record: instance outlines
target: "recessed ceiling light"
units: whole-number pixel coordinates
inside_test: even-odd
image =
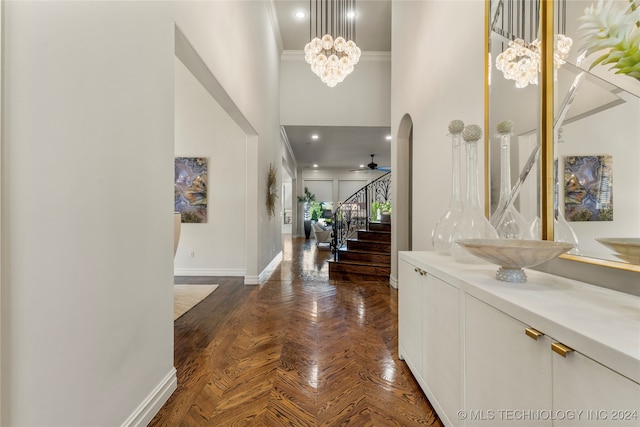
[[[359,166],[360,168],[364,168],[366,166],[364,164],[360,164]]]
[[[313,164],[313,167],[316,168],[318,167],[318,164]]]
[[[295,13],[295,17],[299,19],[305,18],[306,17],[306,13],[303,11],[298,11]]]
[[[314,135],[311,135],[311,138],[314,140],[318,140],[319,138],[320,137],[316,134],[312,134]]]
[[[356,17],[356,13],[353,11],[349,11],[351,12],[348,12],[346,16],[348,17],[346,18],[352,19]]]
[[[391,140],[392,138],[392,136],[390,135],[388,135],[384,138],[387,140]]]

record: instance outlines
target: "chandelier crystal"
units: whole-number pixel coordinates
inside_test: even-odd
[[[304,48],[306,62],[311,65],[311,69],[322,81],[330,87],[334,87],[341,82],[353,71],[361,56],[361,49],[355,44],[355,17],[349,19],[349,15],[354,16],[355,8],[355,0],[310,0],[310,41]]]
[[[503,72],[505,78],[516,82],[516,87],[523,88],[531,84],[538,85],[538,74],[541,68],[540,55],[540,41],[537,39],[530,43],[526,43],[523,39],[516,39],[509,42],[507,49],[496,57],[496,68]],[[554,43],[554,78],[557,78],[557,70],[566,63],[566,59],[572,45],[572,39],[562,34],[558,34],[555,38]]]

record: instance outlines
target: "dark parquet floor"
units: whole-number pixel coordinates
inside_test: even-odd
[[[384,281],[329,281],[327,261],[331,252],[317,249],[313,240],[306,241],[302,238],[285,238],[283,260],[267,281],[258,286],[244,286],[240,277],[176,278],[176,283],[218,283],[220,288],[175,322],[175,364],[178,374],[178,389],[152,421],[151,426],[443,426],[404,363],[397,357],[397,292]]]

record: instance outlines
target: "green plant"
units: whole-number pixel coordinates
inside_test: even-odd
[[[310,208],[310,204],[315,201],[315,194],[311,193],[308,188],[309,187],[304,187],[304,195],[301,196],[297,196],[298,203],[299,202],[304,203],[304,220],[309,220],[310,218],[310,214],[309,210]]]
[[[391,214],[391,201],[382,202],[378,201],[374,201],[371,206],[371,218],[374,222],[378,219],[378,214]]]
[[[378,211],[379,213],[381,207],[381,203],[378,201],[374,201],[371,206],[371,220],[376,221],[378,218]]]
[[[315,200],[315,194],[311,193],[308,188],[309,187],[305,187],[304,190],[304,195],[300,196],[297,197],[298,202],[308,203],[316,201]]]
[[[322,202],[318,202],[314,201],[311,204],[310,210],[311,220],[313,221],[317,221],[322,215],[323,210],[322,207]]]

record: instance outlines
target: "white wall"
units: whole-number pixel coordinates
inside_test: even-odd
[[[246,268],[245,283],[258,283],[260,274],[282,250],[281,227],[280,216],[269,217],[266,207],[266,182],[270,164],[281,165],[280,124],[279,111],[277,107],[280,103],[279,54],[270,19],[270,5],[268,1],[246,1],[173,2],[176,24],[207,66],[239,112],[255,131],[255,135],[247,134],[245,211],[246,215]],[[279,167],[278,183],[282,171]]]
[[[352,74],[334,88],[330,88],[315,75],[305,61],[303,51],[285,51],[282,56],[280,81],[281,85],[281,123],[288,125],[364,126],[389,126],[390,112],[390,91],[391,67],[389,53],[364,52],[361,57]]]
[[[367,180],[338,180],[338,196],[337,200],[341,202],[352,196],[354,194],[367,184]]]
[[[107,426],[145,424],[174,389],[172,299],[173,253],[174,75],[174,29],[177,24],[209,68],[238,112],[256,132],[246,133],[245,190],[246,239],[251,241],[245,252],[246,280],[257,282],[260,273],[281,251],[280,221],[266,213],[266,182],[269,163],[280,163],[279,106],[279,54],[273,33],[267,2],[256,1],[174,2],[51,2],[4,2],[3,40],[2,231],[2,425]]]
[[[2,4],[5,12],[3,74],[3,182],[2,381],[2,426],[117,426],[131,420],[157,386],[176,387],[173,366],[172,276],[173,110],[173,26],[168,2],[7,2]]]
[[[208,191],[208,222],[199,224],[182,223],[180,241],[174,263],[174,271],[176,275],[229,276],[243,276],[245,272],[245,248],[246,135],[198,81],[182,62],[175,59],[175,155],[185,157],[207,157],[209,174]]]
[[[304,186],[308,188],[311,193],[315,195],[316,201],[321,202],[333,202],[333,181],[330,179],[316,179],[312,180],[304,180]]]
[[[438,219],[447,210],[451,188],[451,143],[447,135],[449,122],[454,119],[461,119],[467,124],[475,123],[483,126],[484,114],[484,54],[484,2],[480,0],[470,1],[392,1],[392,77],[391,92],[392,168],[393,175],[392,194],[397,194],[398,151],[397,138],[401,120],[408,113],[413,121],[413,233],[412,238],[413,250],[432,250],[431,232]],[[392,243],[392,284],[397,275],[397,265],[398,235],[394,233]],[[396,221],[398,209],[394,206],[393,227],[397,229]],[[482,160],[483,144],[482,140],[478,148]],[[479,174],[480,183],[484,173],[481,163]]]

